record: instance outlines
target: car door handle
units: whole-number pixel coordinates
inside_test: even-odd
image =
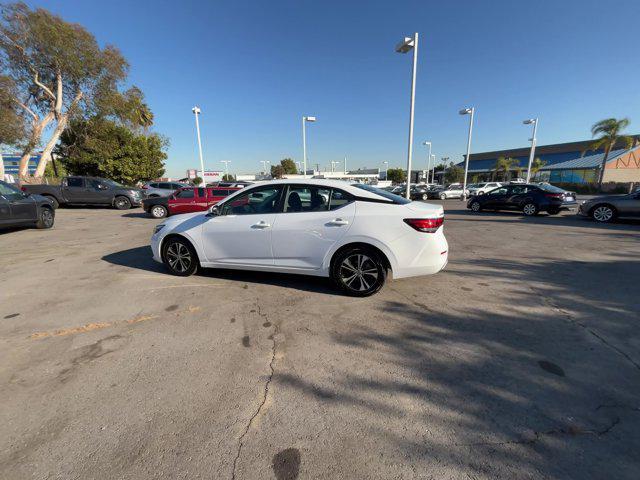
[[[257,223],[252,225],[251,224],[251,228],[258,229],[263,229],[270,228],[271,226],[271,224],[269,224],[264,221],[261,221]]]
[[[344,226],[349,224],[349,221],[341,218],[337,218],[327,223],[329,224],[326,225],[333,226]]]

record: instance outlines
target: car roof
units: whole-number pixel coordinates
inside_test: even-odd
[[[284,184],[299,185],[313,185],[331,188],[339,188],[355,196],[376,199],[381,199],[389,201],[389,199],[370,191],[356,187],[355,184],[342,180],[322,179],[280,179],[278,180],[269,180],[257,182],[245,188],[246,189],[253,189],[258,186],[269,185],[280,185]]]

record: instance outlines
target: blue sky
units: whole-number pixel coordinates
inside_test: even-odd
[[[640,132],[640,102],[637,21],[640,16],[640,1],[555,1],[304,1],[91,1],[67,0],[28,2],[31,6],[42,6],[91,30],[102,44],[116,44],[131,63],[130,82],[142,88],[156,116],[155,130],[169,137],[171,144],[167,166],[168,175],[183,176],[186,169],[198,166],[192,105],[198,104],[202,109],[201,128],[206,169],[224,169],[221,160],[230,160],[232,172],[249,173],[259,170],[261,159],[274,163],[287,156],[301,161],[301,115],[317,115],[318,121],[308,127],[308,158],[326,168],[330,162],[348,156],[348,167],[406,166],[411,56],[396,54],[393,47],[406,35],[420,32],[416,103],[414,167],[426,162],[425,140],[433,141],[433,154],[459,160],[466,147],[467,119],[456,114],[463,105],[477,107],[472,152],[525,146],[531,131],[520,122],[527,117],[540,117],[538,144],[545,144],[586,139],[592,123],[608,116],[631,118],[631,132]]]

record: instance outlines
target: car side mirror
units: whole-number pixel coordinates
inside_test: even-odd
[[[207,214],[207,217],[212,217],[219,216],[220,214],[220,210],[218,206],[216,205],[215,205],[211,207],[210,208]]]

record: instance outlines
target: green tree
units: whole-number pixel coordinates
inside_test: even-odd
[[[80,25],[68,22],[44,9],[40,8],[33,10],[23,3],[12,3],[0,7],[0,58],[3,71],[16,81],[16,90],[14,100],[28,120],[28,141],[23,150],[20,165],[20,176],[24,178],[28,175],[27,163],[33,150],[39,145],[43,134],[50,132],[50,137],[44,143],[43,152],[35,173],[35,177],[41,177],[44,173],[54,148],[72,116],[82,113],[93,114],[111,98],[127,75],[128,63],[113,45],[100,48],[94,36]]]
[[[387,170],[387,180],[388,180],[394,183],[401,183],[405,181],[406,181],[406,171],[400,168],[391,168]]]
[[[222,176],[223,181],[229,181],[227,182],[235,181],[236,179],[236,177],[232,174],[226,174]]]
[[[15,86],[11,78],[4,76],[0,76],[0,181],[4,176],[4,166],[1,149],[1,145],[15,145],[21,141],[24,137],[25,131],[24,121],[16,107],[18,107],[13,100]]]
[[[511,158],[499,157],[496,162],[494,167],[492,171],[492,179],[495,180],[497,179],[499,173],[502,173],[502,180],[507,181],[510,179],[510,173],[512,169],[519,168],[519,160]]]
[[[285,174],[297,174],[298,172],[297,166],[293,160],[289,158],[286,158],[281,160],[280,165],[282,166],[284,175]]]
[[[272,165],[270,171],[272,177],[278,179],[282,178],[285,173],[283,166],[280,164],[276,164],[278,165]]]
[[[202,177],[196,176],[192,179],[191,178],[191,183],[196,186],[200,185],[204,182],[203,181]]]
[[[446,183],[458,183],[464,181],[464,170],[461,166],[457,166],[452,161],[445,171],[444,178]]]
[[[630,148],[633,143],[633,138],[620,133],[629,126],[630,122],[627,118],[620,119],[612,118],[607,118],[596,123],[592,126],[591,131],[593,137],[598,136],[597,140],[592,143],[589,148],[592,150],[604,149],[604,154],[599,173],[597,186],[600,191],[602,184],[607,161],[611,151],[618,143],[625,148]]]
[[[157,134],[145,134],[136,132],[114,121],[96,117],[89,120],[74,120],[62,134],[60,144],[56,151],[64,167],[69,174],[102,176],[127,184],[133,184],[139,181],[145,181],[160,177],[164,174],[164,161],[167,157],[165,151],[168,145],[167,140]]]
[[[532,163],[531,165],[530,172],[531,178],[533,179],[538,171],[546,165],[546,162],[543,161],[539,158],[535,158]]]

